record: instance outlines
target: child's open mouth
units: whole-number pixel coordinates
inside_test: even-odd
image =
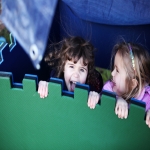
[[[76,86],[76,82],[74,81],[70,81],[70,91],[73,92],[74,92],[75,86]]]

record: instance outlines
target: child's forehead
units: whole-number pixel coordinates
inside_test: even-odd
[[[115,56],[115,61],[121,61],[122,60],[121,57],[122,59],[120,52],[118,50]]]
[[[124,65],[123,60],[123,58],[119,51],[118,51],[115,56],[115,62],[114,62],[117,67],[122,67]]]
[[[87,66],[84,64],[83,57],[79,57],[81,58],[73,58],[70,60],[68,60],[68,64],[70,61],[70,63],[77,64],[77,63],[83,66]]]

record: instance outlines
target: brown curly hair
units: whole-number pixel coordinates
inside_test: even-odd
[[[45,58],[45,61],[48,62],[48,65],[55,68],[56,70],[56,77],[58,77],[58,78],[63,76],[64,67],[67,60],[72,61],[75,63],[82,57],[83,59],[83,64],[88,66],[88,75],[86,81],[87,84],[89,84],[89,80],[93,75],[94,77],[94,48],[92,44],[80,37],[69,37],[71,38],[66,38],[60,42],[59,43],[50,45],[50,50],[48,54]]]

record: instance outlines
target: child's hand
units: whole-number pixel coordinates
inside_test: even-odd
[[[150,129],[150,108],[147,112],[146,119],[146,123]]]
[[[94,109],[99,100],[100,96],[97,92],[91,91],[90,91],[88,99],[88,107],[91,107],[89,108]]]
[[[44,81],[40,81],[38,87],[38,93],[40,94],[40,98],[44,98],[48,96],[48,82]]]
[[[128,104],[123,98],[119,97],[118,96],[116,106],[115,109],[116,116],[117,114],[119,119],[120,117],[121,119],[125,118],[126,119],[128,115]]]

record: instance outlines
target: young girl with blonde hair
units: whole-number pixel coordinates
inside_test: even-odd
[[[116,98],[117,100],[115,110],[116,116],[117,114],[119,118],[124,119],[122,118],[127,118],[128,114],[128,106],[130,98],[134,98],[140,101],[145,102],[146,106],[146,114],[147,112],[146,119],[146,123],[150,128],[150,85],[149,87],[150,81],[150,57],[148,52],[141,46],[137,44],[131,43],[127,43],[123,42],[115,45],[113,49],[111,63],[112,61],[113,66],[111,74],[112,76],[112,80],[107,82],[106,83],[102,89],[106,90],[117,93],[116,94]],[[94,108],[96,104],[96,101],[93,105]],[[89,102],[89,107],[91,104],[91,102]]]
[[[54,49],[49,52],[45,59],[53,70],[51,72],[51,77],[55,77],[63,79],[65,81],[64,84],[65,86],[63,90],[67,90],[73,93],[77,82],[83,84],[88,84],[90,87],[89,99],[93,99],[98,102],[99,98],[99,93],[101,92],[103,85],[103,81],[101,76],[99,72],[97,72],[94,68],[94,48],[92,44],[80,37],[71,37],[65,39],[56,45],[54,45]],[[41,98],[44,98],[48,96],[48,82],[46,81],[41,81],[39,82],[38,93],[39,93]]]

